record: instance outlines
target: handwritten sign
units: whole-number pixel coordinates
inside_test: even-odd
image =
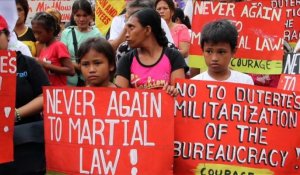
[[[31,21],[34,16],[37,12],[43,12],[47,10],[49,8],[54,8],[58,10],[61,13],[62,17],[62,22],[68,22],[70,19],[71,14],[72,10],[72,7],[74,0],[61,0],[57,1],[49,0],[28,0],[29,6],[29,11],[26,23],[27,24],[31,25]]]
[[[287,53],[289,54],[285,54],[285,57],[283,61],[283,74],[281,74],[278,86],[279,89],[287,90],[292,91],[300,91],[300,66],[299,68],[300,60],[300,53]]]
[[[13,160],[13,142],[14,120],[15,103],[16,89],[16,70],[17,72],[16,63],[16,53],[10,51],[0,50],[0,107],[0,146],[0,163],[8,162]]]
[[[144,91],[131,89],[97,88],[85,88],[83,89],[67,87],[62,88],[54,87],[48,87],[44,89],[44,110],[45,132],[46,152],[47,170],[72,174],[164,174],[169,175],[173,174],[172,166],[173,162],[174,120],[173,114],[174,110],[172,105],[175,101],[163,91]]]
[[[280,79],[278,85],[278,87],[276,88],[290,91],[300,91],[300,75],[298,74],[281,74]]]
[[[283,38],[285,15],[285,11],[279,8],[272,8],[270,4],[262,3],[243,2],[235,3],[222,3],[206,1],[201,1],[197,0],[194,4],[193,18],[191,39],[190,56],[190,61],[189,63],[191,67],[197,67],[202,69],[206,69],[206,66],[200,45],[201,31],[205,24],[212,21],[225,18],[231,21],[236,27],[239,33],[238,43],[237,45],[238,49],[234,59],[232,59],[230,64],[231,68],[245,73],[268,74],[280,74],[282,68],[283,46]],[[269,27],[274,25],[275,22],[277,27]]]
[[[105,35],[109,29],[113,18],[121,13],[123,9],[124,9],[126,5],[126,1],[124,0],[96,0],[95,17],[95,21],[96,25],[99,29],[101,32],[101,33]]]
[[[286,74],[300,74],[300,53],[287,53],[289,54],[285,54],[285,57],[283,61],[283,70],[282,72]]]
[[[289,42],[292,46],[294,46],[300,38],[300,1],[294,0],[271,0],[271,6],[275,8],[281,8],[286,10],[286,19],[285,24],[284,39]]]
[[[294,134],[300,131],[298,115],[300,115],[300,94],[271,88],[265,88],[256,86],[228,83],[202,81],[180,80],[176,85],[179,90],[180,94],[175,101],[175,111],[176,115],[175,122],[175,156],[174,170],[175,174],[196,174],[200,175],[209,174],[232,174],[263,175],[270,174],[274,175],[291,174],[299,174],[300,158],[300,137]]]

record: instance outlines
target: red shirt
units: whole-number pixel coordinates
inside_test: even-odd
[[[47,47],[42,49],[40,53],[39,58],[41,60],[57,66],[62,66],[61,61],[61,59],[66,59],[66,58],[70,59],[70,55],[67,48],[62,42],[58,41],[54,41],[51,45]],[[67,85],[67,77],[64,75],[54,73],[49,70],[46,70],[47,74],[48,74],[49,80],[52,86],[63,86]]]

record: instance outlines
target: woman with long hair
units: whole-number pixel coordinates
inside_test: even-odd
[[[154,9],[147,8],[134,13],[128,20],[126,27],[126,39],[130,47],[135,48],[121,58],[118,63],[115,83],[121,87],[129,87],[147,89],[165,89],[170,95],[176,95],[176,89],[174,88],[175,78],[184,78],[185,74],[184,70],[186,67],[185,61],[179,51],[167,47],[168,41],[163,30],[160,25],[161,19],[158,13]]]

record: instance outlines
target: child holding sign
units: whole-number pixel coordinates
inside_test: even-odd
[[[203,29],[201,33],[201,48],[203,51],[204,58],[206,63],[208,67],[208,70],[192,78],[192,79],[197,80],[202,80],[219,81],[249,84],[253,85],[254,84],[252,79],[249,75],[232,70],[229,69],[229,64],[231,59],[235,53],[237,48],[237,44],[238,34],[236,27],[227,20],[223,19],[206,24]]]
[[[78,62],[80,70],[85,80],[86,86],[97,87],[116,87],[116,85],[110,81],[113,77],[115,72],[116,67],[114,50],[110,44],[105,39],[98,37],[88,39],[81,44],[78,53]]]

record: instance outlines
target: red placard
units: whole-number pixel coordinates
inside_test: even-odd
[[[162,174],[173,174],[172,166],[173,162],[174,120],[173,114],[174,110],[173,104],[175,100],[163,91],[154,90],[148,91],[129,89],[107,88],[87,88],[55,87],[44,88],[44,110],[45,132],[46,152],[47,170],[72,174]]]
[[[278,89],[280,89],[292,91],[300,91],[300,75],[298,74],[281,74],[280,79],[278,85]]]
[[[283,47],[283,39],[285,16],[285,11],[279,8],[272,8],[269,2],[258,2],[221,3],[208,1],[203,1],[197,0],[194,4],[192,29],[190,53],[190,66],[194,67],[205,68],[206,66],[203,56],[200,44],[201,32],[204,25],[212,21],[219,19],[226,19],[231,20],[234,25],[236,26],[239,33],[238,43],[237,45],[238,49],[230,64],[232,68],[239,71],[248,73],[273,74],[280,74],[282,69]],[[269,27],[274,25],[277,27]]]
[[[294,46],[300,38],[300,1],[294,0],[271,0],[271,5],[272,7],[281,8],[286,10],[286,19],[285,24],[284,39]]]
[[[13,161],[13,137],[14,127],[15,107],[16,85],[16,73],[17,69],[16,64],[16,53],[14,52],[4,50],[0,50],[0,107],[0,162],[1,163]]]
[[[271,88],[266,88],[255,86],[230,83],[184,80],[180,80],[176,85],[179,89],[181,95],[176,98],[175,103],[176,116],[175,121],[175,154],[174,173],[180,175],[182,174],[187,175],[191,174],[208,175],[225,174],[264,175],[268,174],[277,175],[295,175],[300,174],[300,138],[298,134],[300,131],[299,122],[300,110],[300,94]]]

